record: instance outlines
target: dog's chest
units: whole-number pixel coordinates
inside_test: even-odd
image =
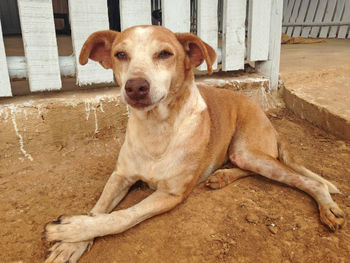
[[[193,176],[192,168],[198,165],[197,154],[202,154],[201,148],[198,144],[203,144],[204,137],[197,137],[200,121],[200,114],[197,118],[189,118],[189,123],[185,122],[176,129],[173,127],[160,126],[156,133],[145,132],[140,138],[140,131],[128,129],[126,139],[119,156],[118,163],[118,170],[134,180],[141,180],[147,182],[151,188],[159,188],[159,185],[164,183],[177,185],[177,180],[187,180],[183,178]],[[195,141],[193,138],[197,138]]]

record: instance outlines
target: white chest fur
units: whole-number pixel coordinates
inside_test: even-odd
[[[189,97],[172,122],[151,118],[142,118],[139,112],[131,112],[127,130],[126,139],[122,147],[118,160],[117,172],[131,178],[145,181],[152,187],[156,188],[160,182],[176,176],[182,170],[187,157],[191,150],[188,146],[193,144],[192,138],[197,129],[199,129],[201,124],[203,111],[207,108],[205,102],[194,83],[191,88]],[[161,110],[160,114],[164,115],[167,110],[166,105],[160,105],[159,109]],[[186,166],[192,166],[187,162]],[[191,167],[186,168],[191,171]]]

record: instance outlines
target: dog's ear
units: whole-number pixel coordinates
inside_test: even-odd
[[[176,33],[176,36],[178,40],[182,45],[189,58],[191,65],[192,66],[196,67],[202,64],[205,59],[207,66],[207,70],[209,74],[212,74],[212,66],[215,61],[217,57],[215,50],[210,46],[203,41],[197,36],[193,34],[189,33]]]
[[[90,35],[84,44],[81,50],[79,58],[79,64],[84,65],[87,63],[89,58],[100,63],[104,68],[112,68],[112,60],[111,51],[112,45],[116,36],[121,33],[115,31],[109,30],[102,31],[98,31]]]

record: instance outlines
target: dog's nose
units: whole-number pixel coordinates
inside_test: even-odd
[[[148,81],[142,78],[134,78],[136,79],[131,79],[127,81],[125,85],[125,89],[127,96],[131,99],[136,101],[139,100],[146,98],[148,96],[150,88]]]

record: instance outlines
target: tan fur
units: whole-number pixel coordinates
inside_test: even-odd
[[[329,192],[332,184],[298,165],[294,165],[286,150],[282,147],[278,135],[263,111],[246,96],[226,90],[195,86],[192,68],[206,60],[209,73],[216,58],[215,51],[193,34],[175,34],[163,27],[141,26],[127,29],[120,33],[109,31],[102,31],[92,34],[84,44],[79,61],[84,65],[89,58],[98,61],[105,67],[113,69],[117,81],[121,88],[123,99],[128,103],[129,99],[125,91],[125,83],[132,78],[141,78],[149,82],[150,89],[148,94],[150,103],[140,108],[130,107],[130,114],[125,141],[121,149],[116,168],[107,183],[99,200],[89,215],[64,217],[47,225],[45,235],[48,240],[58,242],[51,250],[51,254],[46,262],[76,262],[95,237],[120,233],[148,218],[172,209],[187,197],[197,182],[207,180],[207,185],[212,188],[220,188],[241,177],[256,173],[301,189],[314,197],[319,206],[322,221],[334,231],[344,224],[344,214],[331,198]],[[125,195],[132,184],[138,180],[143,180],[157,191],[136,205],[127,209],[111,212]],[[238,167],[231,169],[218,169],[227,159]],[[172,53],[164,59],[161,55],[163,50]],[[122,59],[114,56],[123,52]],[[214,175],[207,177],[216,170]]]

